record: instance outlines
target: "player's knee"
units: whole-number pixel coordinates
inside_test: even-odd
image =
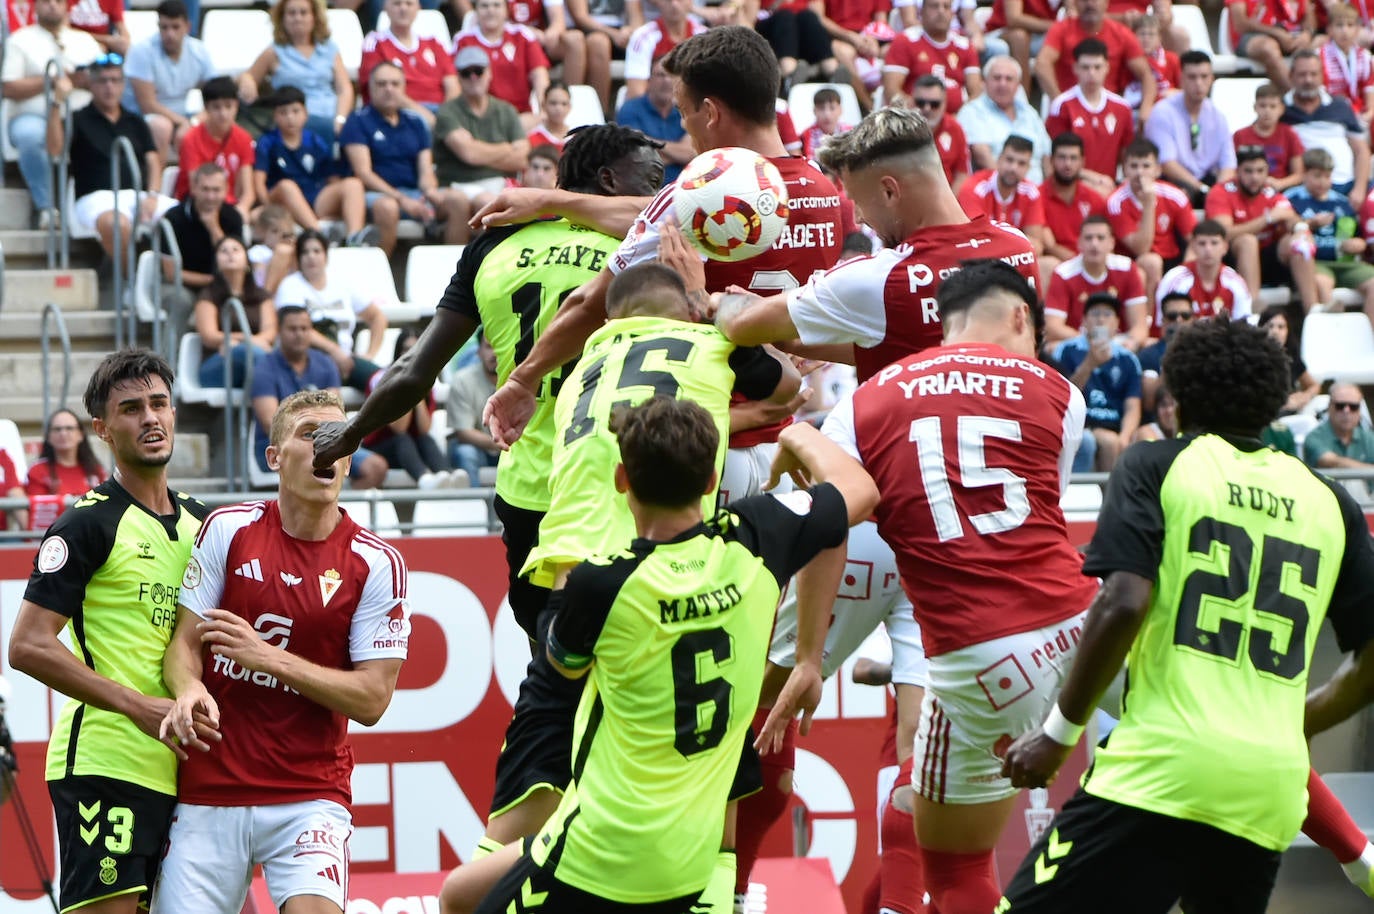
[[[458,867],[449,873],[440,889],[439,900],[441,914],[470,914],[481,900],[480,887],[472,885],[472,881],[466,875],[469,871],[464,867]]]

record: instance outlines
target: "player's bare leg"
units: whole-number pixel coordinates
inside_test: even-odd
[[[460,866],[451,871],[446,878],[440,891],[439,901],[442,914],[466,914],[474,910],[501,878],[519,859],[522,853],[522,842],[517,841],[506,845],[499,850],[483,858]]]
[[[536,834],[557,808],[562,796],[550,789],[537,789],[513,807],[491,817],[488,821],[484,839],[502,845],[506,845]]]
[[[1237,236],[1230,241],[1231,251],[1234,257],[1237,271],[1245,281],[1252,296],[1258,296],[1261,286],[1260,247],[1256,235],[1245,234]]]

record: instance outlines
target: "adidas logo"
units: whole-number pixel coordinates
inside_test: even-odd
[[[317,876],[327,879],[333,882],[337,885],[341,885],[341,880],[338,865],[331,865],[316,873]]]
[[[259,559],[255,558],[250,561],[244,563],[235,570],[235,575],[244,577],[255,581],[264,582]]]

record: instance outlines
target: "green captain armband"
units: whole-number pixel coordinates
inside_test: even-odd
[[[550,657],[557,665],[565,669],[577,671],[585,669],[590,666],[594,658],[589,654],[581,654],[568,651],[557,640],[551,622],[547,638],[547,649]]]

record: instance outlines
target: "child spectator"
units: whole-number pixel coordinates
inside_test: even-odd
[[[1178,294],[1187,295],[1192,304],[1194,317],[1202,319],[1226,315],[1233,320],[1248,319],[1253,315],[1253,299],[1245,281],[1237,272],[1222,262],[1228,251],[1226,228],[1214,220],[1207,219],[1197,225],[1189,246],[1194,258],[1168,271],[1158,284],[1154,335],[1158,336],[1164,326],[1163,303]]]
[[[1235,131],[1232,142],[1237,151],[1243,146],[1258,146],[1263,148],[1269,167],[1268,184],[1276,190],[1284,191],[1301,183],[1303,144],[1293,127],[1281,121],[1285,108],[1282,89],[1275,83],[1269,82],[1257,87],[1254,105],[1256,119],[1253,124]]]
[[[321,219],[342,219],[344,226],[341,232],[336,227],[331,239],[353,245],[372,244],[377,238],[376,230],[365,224],[366,210],[364,188],[358,177],[340,177],[330,144],[305,127],[307,112],[304,93],[298,88],[287,86],[277,91],[274,106],[274,128],[258,140],[254,173],[256,197],[285,207],[297,224],[306,229],[321,230]]]
[[[1340,3],[1329,8],[1329,41],[1320,47],[1324,86],[1330,95],[1347,99],[1364,124],[1368,126],[1374,116],[1374,60],[1367,49],[1358,45],[1357,40],[1360,26],[1358,14],[1351,5]]]
[[[566,121],[571,108],[571,96],[567,85],[561,82],[553,82],[544,90],[540,114],[540,121],[529,133],[527,138],[531,150],[544,145],[553,146],[560,154],[566,141],[569,128]]]
[[[531,147],[528,157],[528,165],[522,172],[518,186],[550,190],[556,188],[559,151],[551,145],[545,144]]]
[[[1156,82],[1156,102],[1160,101],[1181,90],[1181,69],[1178,55],[1164,47],[1161,41],[1161,31],[1158,19],[1152,14],[1145,14],[1136,19],[1133,30],[1141,45],[1144,55]],[[1142,84],[1137,80],[1126,87],[1122,94],[1132,109],[1138,108],[1142,98]]]
[[[1126,149],[1124,167],[1126,181],[1107,200],[1107,214],[1117,239],[1118,251],[1135,259],[1145,275],[1147,297],[1153,298],[1158,284],[1165,272],[1183,261],[1183,248],[1198,222],[1185,193],[1172,185],[1159,181],[1160,168],[1158,148],[1148,139],[1138,138]]]
[[[269,204],[258,209],[251,221],[253,244],[247,253],[256,283],[270,294],[274,294],[282,278],[295,270],[294,236],[296,228],[290,214],[284,207],[274,204]]]
[[[1142,370],[1135,355],[1115,340],[1119,326],[1120,301],[1109,293],[1093,293],[1084,307],[1083,333],[1058,345],[1053,356],[1067,378],[1083,392],[1086,403],[1085,432],[1073,465],[1074,472],[1111,471],[1121,451],[1132,440],[1141,420]]]
[[[1324,149],[1308,149],[1303,156],[1304,173],[1302,185],[1288,191],[1287,196],[1299,216],[1309,227],[1314,241],[1317,302],[1330,302],[1334,288],[1354,289],[1364,295],[1364,311],[1374,319],[1374,267],[1361,259],[1367,248],[1366,240],[1359,236],[1357,215],[1345,196],[1332,189],[1333,157]],[[1304,301],[1304,307],[1310,310],[1312,306]]]
[[[814,124],[803,133],[802,140],[803,156],[809,159],[813,158],[827,137],[842,134],[852,129],[853,125],[841,123],[842,104],[839,93],[833,88],[818,89],[813,98]]]
[[[192,127],[182,138],[179,155],[180,169],[174,191],[176,199],[184,199],[189,191],[189,176],[201,165],[211,161],[219,165],[228,175],[226,202],[237,207],[247,220],[255,204],[253,182],[254,144],[248,132],[236,124],[239,104],[237,88],[231,77],[216,77],[207,81],[202,89],[204,108],[201,122]]]
[[[1135,137],[1134,114],[1125,98],[1104,88],[1108,65],[1108,47],[1099,39],[1089,37],[1073,48],[1076,85],[1052,100],[1044,123],[1052,138],[1071,131],[1084,140],[1084,166],[1079,177],[1093,189],[1105,196],[1115,190],[1122,153]]]

